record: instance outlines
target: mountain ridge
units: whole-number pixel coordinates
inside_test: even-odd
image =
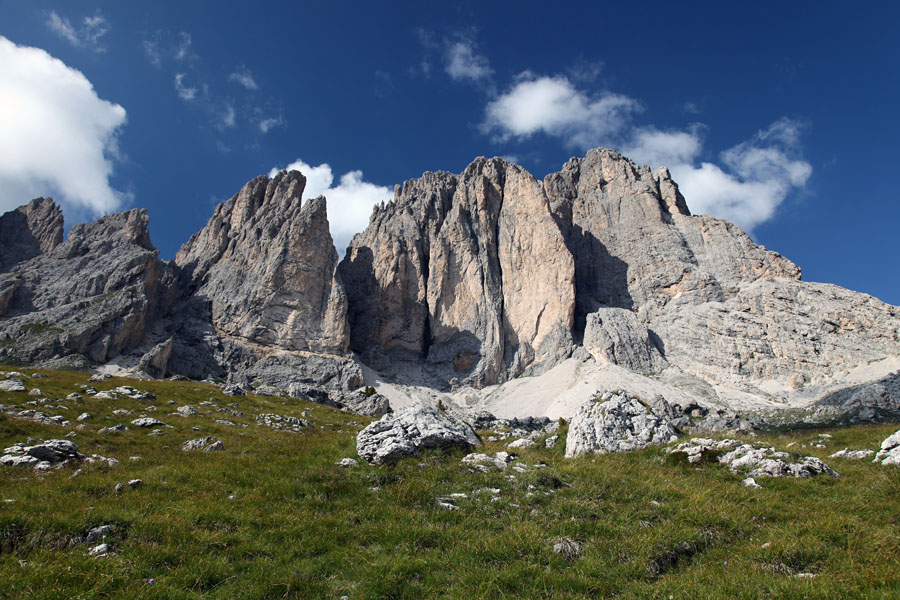
[[[757,398],[760,404],[794,406],[839,390],[841,374],[877,362],[885,367],[870,374],[873,383],[889,376],[900,350],[900,319],[896,308],[866,295],[825,284],[802,282],[800,268],[786,258],[755,243],[733,223],[691,213],[668,169],[643,167],[612,150],[598,147],[539,181],[522,167],[498,158],[477,157],[460,174],[430,171],[395,188],[395,199],[373,208],[368,227],[354,237],[340,263],[329,232],[325,198],[301,200],[307,179],[297,171],[255,178],[215,210],[207,225],[184,244],[173,261],[161,261],[148,236],[146,211],[132,210],[76,227],[63,242],[61,213],[51,200],[39,199],[0,218],[0,230],[14,220],[25,224],[33,239],[1,238],[0,255],[0,360],[86,367],[112,362],[159,376],[175,374],[273,386],[292,394],[322,394],[340,400],[367,381],[398,392],[391,402],[419,401],[445,394],[464,409],[486,406],[487,388],[526,376],[542,376],[569,361],[588,361],[593,371],[622,369],[662,395],[678,392],[703,403],[733,406],[742,398]]]

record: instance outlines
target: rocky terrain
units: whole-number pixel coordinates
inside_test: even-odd
[[[900,418],[900,308],[833,285],[802,282],[799,268],[787,259],[758,245],[732,223],[691,213],[667,169],[650,170],[602,147],[572,159],[542,181],[505,160],[477,158],[461,173],[433,172],[398,186],[393,200],[374,209],[368,228],[354,238],[340,264],[329,232],[325,198],[302,199],[306,178],[296,171],[255,178],[215,211],[207,226],[188,240],[173,261],[162,261],[150,240],[147,213],[135,209],[73,227],[64,242],[62,212],[50,199],[38,199],[0,218],[0,362],[213,380],[381,415],[411,405],[447,406],[449,413],[468,418],[484,410],[504,418],[539,416],[570,418],[598,392],[624,389],[639,399],[663,398],[672,405],[695,408],[709,430],[753,427],[755,423],[861,421]]]

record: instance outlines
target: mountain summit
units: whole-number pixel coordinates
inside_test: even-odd
[[[807,406],[850,394],[886,410],[899,409],[900,321],[896,307],[834,285],[803,282],[795,263],[756,244],[736,226],[718,218],[692,215],[667,169],[642,167],[613,150],[598,147],[539,181],[521,167],[497,158],[477,158],[461,173],[433,172],[398,186],[393,200],[374,209],[368,227],[353,239],[340,265],[329,232],[324,197],[300,201],[307,180],[297,171],[252,179],[233,198],[217,207],[207,226],[185,243],[174,261],[160,262],[147,234],[145,212],[127,211],[75,229],[63,243],[61,213],[51,200],[39,199],[0,218],[0,248],[0,361],[89,366],[110,362],[162,376],[218,377],[252,385],[270,385],[292,394],[347,395],[365,382],[378,384],[400,404],[435,393],[468,410],[487,408],[512,415],[570,416],[575,408],[566,398],[615,381],[681,402],[732,407]]]

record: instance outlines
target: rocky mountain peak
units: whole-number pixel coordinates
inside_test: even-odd
[[[300,202],[307,179],[297,171],[282,171],[271,178],[260,176],[250,181],[230,200],[219,205],[205,228],[193,236],[178,252],[175,260],[189,279],[187,283],[195,295],[209,300],[213,325],[221,334],[252,343],[283,349],[343,354],[349,342],[346,318],[346,299],[341,281],[336,272],[338,257],[329,231],[325,199],[320,197]]]
[[[63,238],[63,215],[59,206],[50,198],[39,197],[27,204],[0,216],[0,271],[5,270],[17,263],[50,251],[61,243]]]

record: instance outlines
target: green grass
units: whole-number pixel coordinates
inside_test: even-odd
[[[76,428],[75,418],[85,410],[94,416],[74,438],[82,453],[116,457],[122,464],[112,468],[81,464],[82,474],[72,479],[76,465],[38,476],[26,468],[0,467],[0,598],[503,598],[897,598],[900,591],[900,469],[826,457],[842,447],[875,449],[897,426],[864,426],[834,430],[825,450],[813,447],[821,430],[761,436],[777,447],[819,456],[841,474],[842,478],[760,480],[764,490],[744,488],[739,478],[715,462],[693,466],[666,459],[663,449],[569,460],[561,446],[520,451],[524,463],[546,465],[523,475],[506,470],[472,474],[456,455],[430,453],[387,467],[338,468],[334,463],[355,453],[355,432],[369,419],[302,401],[256,396],[225,398],[216,387],[190,382],[137,382],[114,378],[94,385],[101,390],[127,384],[156,394],[157,401],[83,399],[46,414],[66,414],[73,427],[50,426],[0,415],[0,448],[32,438],[57,438]],[[25,381],[51,397],[63,398],[87,380],[86,373],[43,371],[49,378]],[[278,432],[255,424],[255,415],[264,411],[298,417],[304,409],[316,428],[299,434]],[[158,408],[148,414],[174,426],[158,438],[134,427],[122,433],[99,436],[100,427],[132,421],[149,404]],[[113,523],[117,530],[108,540],[116,555],[89,559],[82,537],[93,526]],[[235,401],[244,417],[212,412],[186,418],[168,415],[176,406],[201,403],[213,396],[222,408]],[[182,442],[208,434],[222,439],[228,449],[218,453],[181,452]],[[583,555],[571,561],[552,552],[552,542],[564,536],[584,543]],[[439,508],[435,498],[459,492],[468,494],[455,512]],[[142,478],[144,486],[115,495],[114,484]],[[22,404],[34,397],[0,392],[0,404]],[[501,489],[499,502],[472,491],[484,487]],[[132,416],[111,416],[118,407],[133,410]],[[213,418],[231,419],[238,427],[214,424]],[[484,452],[504,449],[499,442],[486,444]],[[797,578],[803,572],[817,574],[813,579]]]

